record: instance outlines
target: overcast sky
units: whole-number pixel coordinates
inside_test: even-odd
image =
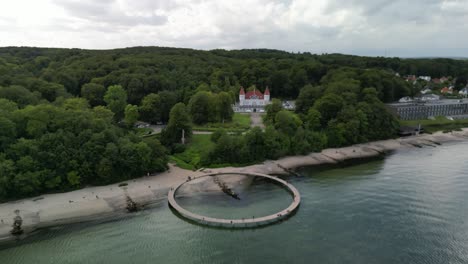
[[[468,56],[468,0],[0,0],[0,46],[28,46],[103,49],[137,46],[163,46],[211,49],[271,48],[289,51],[306,51],[314,53],[341,53],[377,56]]]

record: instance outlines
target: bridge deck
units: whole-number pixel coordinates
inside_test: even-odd
[[[262,177],[273,180],[279,183],[289,191],[293,197],[292,203],[285,209],[274,214],[256,218],[256,217],[239,219],[226,219],[209,217],[193,213],[183,208],[176,202],[175,195],[178,189],[184,184],[191,181],[190,180],[183,182],[175,187],[171,188],[168,194],[168,201],[170,206],[185,218],[198,222],[198,223],[212,226],[235,227],[246,227],[263,225],[275,222],[287,217],[297,209],[300,203],[301,198],[299,192],[294,186],[279,178],[263,174],[255,173],[240,173],[236,172],[228,173],[222,172],[224,173],[214,173],[191,178],[193,180],[205,177],[210,177],[229,174]]]

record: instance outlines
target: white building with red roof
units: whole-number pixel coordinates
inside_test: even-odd
[[[248,91],[247,94],[242,86],[239,93],[239,106],[242,108],[252,108],[253,112],[257,110],[257,108],[262,109],[268,104],[270,103],[270,92],[267,86],[264,93],[258,90],[254,89],[253,91]]]

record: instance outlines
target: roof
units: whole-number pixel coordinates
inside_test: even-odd
[[[245,95],[245,92],[243,87],[241,87],[239,95],[240,94],[241,95]]]
[[[444,93],[451,92],[449,91],[453,90],[447,87],[445,87],[441,89],[441,92]]]
[[[251,98],[255,96],[257,97],[256,99],[264,99],[264,95],[259,91],[257,90],[253,90],[255,91],[250,91],[246,93],[245,99],[253,99],[255,98]]]
[[[270,92],[268,87],[266,87],[266,91],[265,89],[264,95],[270,95]]]

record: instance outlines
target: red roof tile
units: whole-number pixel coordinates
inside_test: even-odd
[[[252,98],[254,95],[257,96],[257,99],[264,99],[264,97],[262,93],[260,91],[256,90],[255,91],[251,91],[247,92],[245,98],[248,99],[252,99]]]

